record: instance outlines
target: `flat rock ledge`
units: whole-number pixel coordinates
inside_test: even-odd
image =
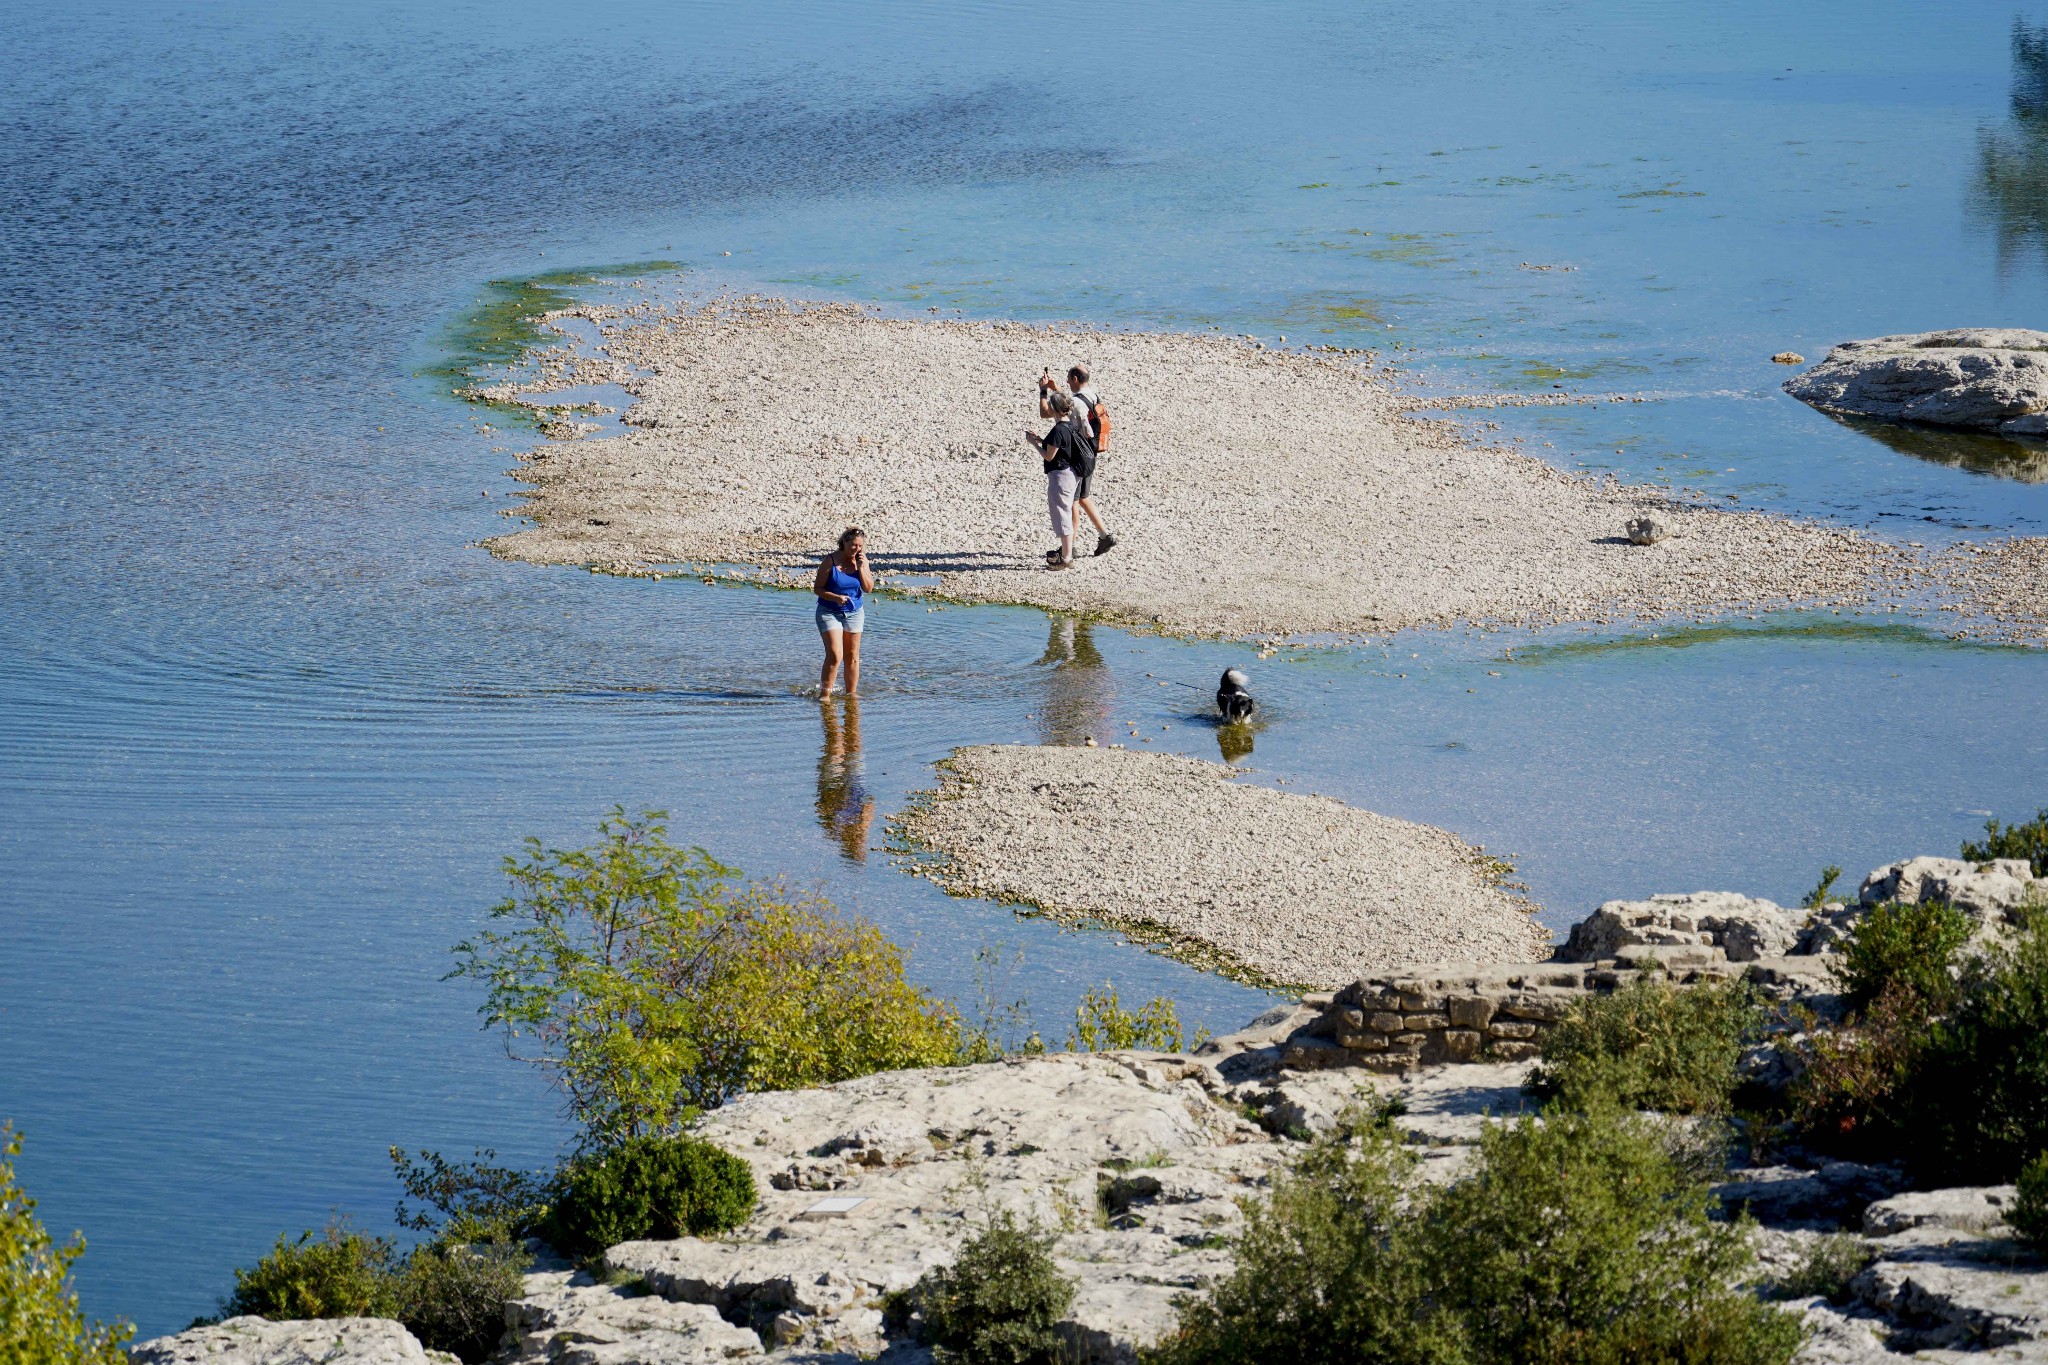
[[[1625,487],[1566,472],[1523,450],[1478,445],[1452,423],[1415,417],[1374,356],[1273,351],[1220,335],[1099,331],[998,322],[889,319],[852,305],[748,297],[689,307],[573,310],[602,331],[602,356],[579,356],[566,346],[538,354],[526,382],[487,387],[478,396],[542,406],[550,393],[598,379],[619,381],[632,396],[624,434],[548,442],[522,459],[527,526],[488,542],[503,557],[635,573],[683,563],[707,575],[803,587],[840,526],[862,525],[885,590],[952,600],[1036,605],[1182,635],[1376,634],[1421,624],[1647,620],[1803,605],[1850,607],[1895,594],[1911,573],[1910,555],[1846,528],[1689,504],[1651,486]],[[1032,381],[1077,360],[1088,365],[1113,415],[1113,440],[1098,470],[1095,499],[1120,540],[1113,554],[1083,558],[1068,572],[1048,574],[1043,472],[1020,438],[1026,424],[1041,430]],[[1654,547],[1629,544],[1625,523],[1650,515],[1673,533]]]
[[[1037,908],[1060,919],[1105,921],[1182,958],[1256,983],[1325,989],[1396,964],[1453,957],[1518,961],[1536,955],[1548,938],[1525,902],[1499,885],[1503,867],[1448,831],[1351,808],[1331,798],[1279,792],[1238,780],[1223,764],[1111,747],[998,746],[961,748],[939,765],[940,788],[901,817],[897,827],[911,844],[939,855],[910,865],[954,894],[986,896]]]
[[[2048,332],[2019,329],[1967,328],[1851,341],[1835,346],[1821,364],[1783,384],[1790,395],[1828,412],[1895,422],[1910,422],[2029,437],[2048,436]]]
[[[535,1271],[508,1310],[500,1365],[715,1365],[749,1359],[785,1365],[929,1365],[933,1356],[885,1311],[888,1297],[955,1258],[961,1245],[1000,1210],[1055,1230],[1054,1257],[1079,1288],[1061,1331],[1074,1361],[1127,1365],[1174,1328],[1177,1302],[1228,1271],[1243,1198],[1260,1194],[1309,1139],[1369,1095],[1399,1097],[1397,1125],[1429,1180],[1454,1180],[1489,1123],[1528,1111],[1522,1090],[1539,1035],[1573,1002],[1656,968],[1683,982],[1747,975],[1769,993],[1827,1009],[1835,945],[1854,918],[1882,900],[1943,897],[1965,909],[1982,938],[2002,935],[2048,886],[2022,863],[1913,858],[1873,870],[1855,900],[1802,911],[1723,891],[1604,903],[1548,962],[1423,966],[1377,975],[1269,1012],[1190,1056],[1148,1053],[1058,1054],[871,1076],[818,1089],[747,1096],[704,1117],[698,1134],[749,1161],[763,1197],[751,1222],[727,1236],[624,1243],[607,1251],[602,1278],[557,1263]],[[1716,1188],[1725,1207],[1750,1214],[1763,1275],[1790,1272],[1826,1234],[1858,1236],[1874,1257],[1839,1305],[1820,1298],[1782,1303],[1811,1328],[1802,1365],[1897,1365],[1906,1360],[2048,1360],[2048,1270],[2009,1236],[2010,1186],[1913,1191],[1893,1166],[1788,1159],[1785,1165],[1731,1168]],[[395,1322],[270,1323],[243,1317],[136,1346],[137,1365],[422,1365],[432,1357]]]
[[[404,1327],[395,1321],[367,1318],[271,1322],[261,1317],[242,1316],[136,1345],[128,1354],[133,1365],[328,1365],[460,1365],[451,1354],[427,1351]]]

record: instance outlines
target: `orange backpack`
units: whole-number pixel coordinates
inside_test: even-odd
[[[1093,443],[1098,454],[1104,452],[1108,446],[1111,432],[1111,420],[1108,408],[1098,395],[1096,400],[1090,407],[1090,422],[1093,435]]]

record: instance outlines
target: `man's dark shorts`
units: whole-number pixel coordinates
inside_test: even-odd
[[[1091,458],[1076,467],[1077,481],[1075,496],[1076,501],[1087,498],[1091,495],[1092,479],[1096,466],[1095,460]]]

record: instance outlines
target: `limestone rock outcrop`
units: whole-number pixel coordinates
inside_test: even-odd
[[[1575,925],[1557,956],[1562,961],[1587,962],[1620,957],[1628,947],[1719,947],[1729,962],[1745,962],[1791,954],[1798,949],[1807,911],[1785,909],[1770,901],[1730,892],[1707,891],[1681,894],[1657,894],[1639,901],[1614,900],[1603,903],[1591,916]]]
[[[1852,416],[1981,430],[2012,436],[2048,436],[2048,332],[2018,329],[1968,328],[1852,341],[1835,346],[1820,365],[1784,383],[1785,392],[1824,411]]]
[[[453,1356],[428,1351],[397,1321],[363,1318],[273,1322],[257,1316],[241,1316],[139,1344],[128,1353],[134,1365],[347,1365],[457,1365]]]

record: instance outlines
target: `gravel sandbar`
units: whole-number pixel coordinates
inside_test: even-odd
[[[1370,972],[1442,960],[1526,961],[1541,957],[1550,935],[1530,918],[1531,906],[1499,885],[1503,867],[1448,831],[1356,809],[1330,798],[1285,793],[1233,780],[1230,768],[1189,758],[1104,748],[999,745],[963,748],[939,765],[941,787],[897,822],[908,843],[938,856],[913,866],[950,892],[1031,905],[1059,919],[1106,921],[1183,959],[1261,984],[1332,989]]]
[[[841,525],[863,525],[883,584],[958,600],[1034,604],[1187,635],[1374,634],[1420,624],[1628,620],[1800,605],[1855,606],[1898,586],[1913,562],[1903,551],[1845,529],[1754,513],[1675,505],[1657,491],[1569,474],[1526,452],[1478,445],[1446,421],[1420,419],[1370,358],[1264,350],[1224,336],[1075,330],[999,322],[887,319],[847,304],[802,305],[750,297],[671,309],[579,310],[603,330],[604,358],[543,357],[538,379],[485,392],[527,398],[592,378],[617,377],[635,397],[629,434],[544,444],[523,463],[532,527],[489,542],[501,556],[627,570],[682,562],[733,575],[803,583]],[[1034,379],[1076,361],[1089,365],[1114,418],[1113,440],[1098,473],[1097,501],[1121,542],[1111,554],[1050,574],[1042,472],[1020,433],[1037,419]],[[1676,534],[1653,547],[1627,544],[1624,523],[1647,512],[1667,520]]]

